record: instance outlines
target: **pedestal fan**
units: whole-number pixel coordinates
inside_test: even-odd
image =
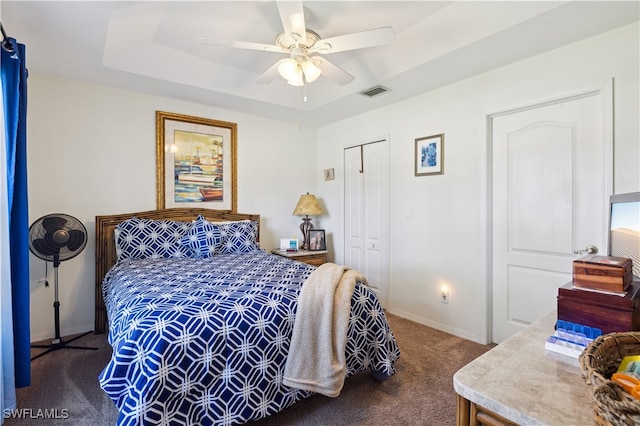
[[[95,350],[99,348],[91,347],[72,346],[67,344],[92,332],[86,332],[67,341],[63,340],[60,335],[60,305],[58,295],[58,268],[61,262],[71,259],[81,253],[87,243],[87,232],[85,227],[77,218],[64,214],[49,214],[35,221],[29,228],[30,249],[33,254],[47,262],[53,262],[54,272],[54,288],[55,300],[53,305],[54,309],[55,337],[50,345],[31,345],[35,348],[47,348],[48,350],[32,358],[33,360],[55,350],[66,348],[73,349]]]

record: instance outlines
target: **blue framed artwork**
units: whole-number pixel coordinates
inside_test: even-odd
[[[421,176],[443,174],[444,172],[444,133],[415,139],[415,176]]]

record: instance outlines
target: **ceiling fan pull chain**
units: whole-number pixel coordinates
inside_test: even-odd
[[[301,95],[301,88],[297,86],[298,107],[297,110],[297,122],[298,120],[297,127],[297,133],[300,133],[301,126],[300,125],[300,121],[302,109],[302,105],[300,101]]]
[[[303,102],[306,103],[307,101],[307,83],[306,78],[304,75],[304,73],[302,73],[303,77],[303,92],[304,90]]]

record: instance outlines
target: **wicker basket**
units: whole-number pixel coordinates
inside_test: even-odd
[[[640,355],[640,332],[622,332],[603,335],[594,340],[584,351],[580,357],[581,373],[587,383],[594,386],[593,394],[595,418],[596,425],[640,425],[640,401],[623,390],[621,386],[609,379],[617,370],[624,357],[628,355]]]
[[[640,402],[623,390],[621,386],[614,382],[609,381],[594,388],[593,392],[595,423],[599,426],[621,425],[630,426],[640,425]]]

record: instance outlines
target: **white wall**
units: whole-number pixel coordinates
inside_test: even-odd
[[[94,295],[94,216],[155,209],[155,110],[162,110],[238,123],[238,211],[262,214],[262,248],[276,247],[279,238],[297,235],[300,219],[290,215],[300,194],[315,191],[329,213],[313,222],[327,231],[333,260],[343,261],[342,148],[386,137],[390,137],[391,189],[391,274],[390,311],[475,341],[483,341],[486,332],[485,309],[487,283],[482,273],[485,267],[482,215],[483,150],[486,143],[485,115],[508,107],[600,84],[615,77],[615,192],[640,191],[638,23],[415,97],[406,101],[317,129],[303,127],[299,133],[295,123],[278,122],[240,113],[31,73],[29,80],[28,137],[30,222],[50,212],[68,213],[82,220],[90,233],[86,251],[60,266],[61,327],[63,335],[93,329]],[[32,256],[31,275],[31,317],[32,341],[53,336],[53,288],[36,283],[44,274],[44,262]],[[445,173],[441,176],[414,177],[414,138],[445,132]],[[439,287],[444,282],[450,286],[450,301],[447,306],[439,302]],[[323,181],[322,169],[335,168],[335,181]],[[317,169],[311,166],[317,154]],[[49,282],[54,281],[49,267]]]
[[[31,72],[29,77],[28,108],[28,158],[30,223],[48,213],[66,213],[81,219],[89,233],[88,245],[80,255],[61,264],[59,270],[60,286],[61,334],[65,335],[94,329],[95,216],[156,209],[155,154],[155,111],[160,110],[238,123],[238,181],[237,208],[240,213],[261,213],[261,246],[266,249],[277,247],[280,237],[298,236],[300,219],[291,215],[300,195],[316,188],[314,161],[316,146],[316,129],[302,127],[298,133],[296,124],[264,119],[259,117],[63,79]],[[45,276],[45,262],[31,255],[31,341],[54,337],[53,303],[54,299],[53,274],[49,263],[48,279],[51,284],[48,288],[37,281]]]
[[[318,177],[318,194],[323,200],[331,216],[323,217],[324,227],[331,230],[335,241],[342,241],[343,235],[343,148],[389,135],[391,174],[391,222],[390,240],[391,262],[389,311],[469,339],[484,342],[487,337],[487,297],[486,260],[482,255],[488,252],[484,219],[486,158],[486,115],[500,110],[602,84],[614,78],[615,139],[614,144],[614,192],[621,193],[640,190],[639,79],[639,31],[636,23],[448,86],[378,110],[320,128],[318,132],[318,169],[335,168],[336,180],[326,182]],[[440,133],[445,133],[444,175],[414,177],[414,139]],[[440,303],[439,290],[445,282],[451,291],[448,305]],[[337,243],[333,248],[338,263],[343,259],[343,246]]]

